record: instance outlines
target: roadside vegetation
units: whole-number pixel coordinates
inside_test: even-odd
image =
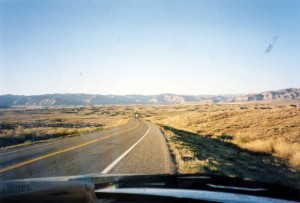
[[[247,179],[281,184],[294,187],[300,187],[299,183],[300,173],[291,169],[286,165],[284,160],[280,158],[277,158],[268,154],[255,152],[241,148],[229,142],[224,142],[218,139],[209,137],[201,136],[197,134],[181,130],[167,126],[161,125],[160,127],[164,134],[168,143],[170,150],[173,154],[177,165],[177,172],[185,174],[188,173],[196,173],[213,174],[232,177],[241,177]]]
[[[10,109],[0,110],[0,148],[7,148],[18,145],[26,145],[54,138],[59,138],[104,130],[125,124],[127,121],[131,112],[131,108],[124,106],[92,106],[88,107],[54,107],[48,108],[26,107],[15,107]]]
[[[227,175],[259,179],[272,173],[273,180],[277,178],[284,180],[287,176],[292,180],[299,180],[300,164],[300,103],[279,102],[273,103],[264,103],[243,103],[213,104],[180,105],[158,106],[140,106],[139,111],[143,117],[159,125],[166,137],[171,151],[174,155],[177,165],[177,169],[179,173],[213,172],[218,174],[222,173]]]

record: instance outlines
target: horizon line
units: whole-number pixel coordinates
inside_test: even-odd
[[[126,94],[110,94],[92,93],[51,93],[33,94],[14,94],[10,93],[2,94],[1,92],[0,96],[10,95],[17,96],[31,96],[50,95],[62,95],[66,94],[73,95],[81,95],[79,94],[86,95],[92,95],[111,96],[129,96],[133,95],[148,96],[168,95],[174,95],[193,96],[211,96],[230,95],[240,95],[253,94],[267,92],[273,91],[277,91],[291,89],[300,89],[300,88],[295,88],[291,87],[289,88],[283,88],[275,90],[267,90],[259,92],[241,93],[229,93],[211,94],[190,94],[172,93],[167,93],[149,94],[140,94],[136,93]]]

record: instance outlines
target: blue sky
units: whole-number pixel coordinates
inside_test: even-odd
[[[228,94],[258,92],[293,87],[300,87],[300,25],[300,0],[253,0],[249,1],[239,0],[217,1],[199,0],[189,1],[179,0],[175,1],[163,0],[128,0],[79,1],[63,0],[0,0],[0,94],[17,94],[28,95],[52,93],[136,94],[156,94],[165,93],[188,94]]]

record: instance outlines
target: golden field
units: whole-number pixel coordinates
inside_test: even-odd
[[[254,103],[235,103],[213,104],[172,105],[152,106],[140,106],[137,108],[142,117],[159,125],[165,135],[172,153],[177,163],[177,169],[179,173],[213,172],[219,174],[259,179],[273,174],[275,179],[285,180],[286,176],[294,180],[299,180],[300,164],[300,103],[280,102],[259,102]]]
[[[80,107],[55,107],[51,108],[29,107],[16,107],[9,109],[2,109],[0,112],[0,148],[4,149],[6,147],[17,145],[32,144],[33,141],[38,141],[61,137],[69,136],[98,131],[118,126],[126,123],[132,111],[131,107],[121,106],[100,106]]]

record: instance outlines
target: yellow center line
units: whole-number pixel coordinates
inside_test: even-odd
[[[82,147],[86,146],[93,143],[106,139],[119,134],[132,130],[136,129],[138,127],[139,123],[134,127],[117,133],[114,133],[114,134],[101,138],[85,143],[75,146],[58,151],[53,153],[47,154],[43,156],[38,157],[30,160],[19,163],[5,168],[0,169],[0,173],[6,172],[6,171],[20,167],[37,161],[51,157],[69,151]]]

